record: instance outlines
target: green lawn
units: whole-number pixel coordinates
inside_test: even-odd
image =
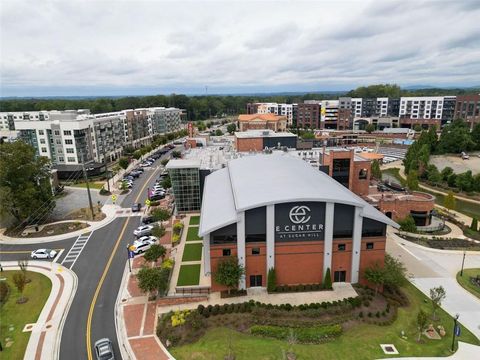
[[[180,267],[179,278],[178,276],[177,286],[183,286],[198,285],[199,283],[200,269],[201,265],[200,264],[197,264],[193,265],[183,265]]]
[[[182,261],[197,261],[201,260],[202,254],[202,249],[203,245],[200,243],[196,243],[198,244],[186,244],[184,250],[183,254]]]
[[[92,189],[98,189],[98,190],[102,189],[105,183],[103,183],[89,182],[89,187]],[[86,188],[86,183],[76,183],[78,184],[73,184],[69,186],[75,187]]]
[[[400,353],[394,357],[415,356],[450,356],[451,337],[453,325],[451,317],[442,310],[436,313],[440,320],[433,322],[434,326],[441,324],[446,328],[447,336],[440,340],[429,340],[423,336],[423,343],[417,343],[416,316],[421,307],[431,315],[431,304],[423,301],[427,298],[410,283],[405,286],[405,291],[409,298],[411,303],[409,307],[399,309],[398,318],[391,326],[383,326],[371,325],[363,323],[346,329],[343,335],[331,342],[319,345],[307,345],[295,344],[293,349],[299,359],[371,359],[387,357],[380,348],[379,344],[394,344]],[[288,344],[284,341],[256,337],[225,328],[215,328],[207,332],[205,336],[195,343],[171,349],[172,354],[177,360],[194,359],[222,359],[227,353],[230,341],[237,360],[248,359],[283,359],[281,352],[288,349]],[[473,336],[469,331],[462,327],[462,334],[458,340],[479,345],[480,341]],[[402,329],[408,338],[403,340],[400,336]]]
[[[188,229],[186,240],[187,241],[197,241],[202,240],[202,237],[199,237],[198,234],[199,227],[196,226],[192,227],[190,226]]]
[[[30,332],[21,332],[26,324],[36,322],[41,311],[50,294],[51,288],[51,282],[49,278],[41,274],[34,272],[27,272],[28,277],[32,281],[27,284],[24,290],[24,296],[30,300],[23,304],[16,304],[16,300],[20,297],[12,281],[13,275],[18,271],[5,271],[1,273],[0,278],[5,278],[9,285],[10,291],[7,301],[0,307],[0,339],[4,350],[0,354],[0,359],[4,359],[19,360],[23,359],[27,344],[30,336]],[[10,347],[6,347],[7,342],[6,337],[14,341]]]
[[[457,273],[456,278],[458,283],[465,289],[477,297],[480,298],[480,288],[476,286],[470,282],[470,277],[475,277],[480,274],[480,268],[475,268],[477,269],[464,269],[463,276],[463,277],[460,276],[460,272]]]
[[[200,221],[200,216],[193,216],[189,218],[191,219],[190,220],[189,225],[199,225]]]

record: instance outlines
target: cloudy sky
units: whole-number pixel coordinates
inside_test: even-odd
[[[45,1],[1,0],[0,11],[0,96],[101,95],[176,93],[205,93],[207,85],[209,93],[235,93],[281,91],[342,90],[375,83],[395,83],[405,86],[425,85],[446,86],[480,86],[480,0],[430,1],[241,1],[110,1]]]

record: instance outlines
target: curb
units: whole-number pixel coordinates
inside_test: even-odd
[[[78,286],[78,278],[76,274],[73,270],[67,268],[60,264],[59,265],[63,267],[63,271],[68,270],[71,274],[74,281],[73,288],[68,301],[67,305],[64,310],[57,334],[54,347],[54,360],[60,359],[60,352],[61,340],[66,319],[70,309],[71,305],[73,302]]]
[[[126,263],[124,269],[122,279],[115,304],[115,324],[117,340],[121,354],[121,358],[125,360],[129,360],[133,359],[136,360],[136,358],[133,354],[133,352],[127,339],[126,331],[123,319],[121,319],[121,300],[123,291],[125,291],[126,284],[129,274],[128,267],[128,263]]]

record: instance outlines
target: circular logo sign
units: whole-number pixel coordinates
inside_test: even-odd
[[[306,223],[310,220],[311,216],[309,215],[310,211],[311,211],[309,207],[302,205],[304,206],[296,206],[292,207],[289,213],[289,217],[291,222],[295,224],[302,224]]]

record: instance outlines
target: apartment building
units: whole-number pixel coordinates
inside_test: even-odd
[[[320,129],[337,129],[338,124],[339,102],[338,100],[325,100],[321,102],[321,118]]]
[[[307,100],[303,103],[299,103],[297,109],[297,115],[296,124],[298,128],[303,128],[320,129],[321,115],[321,102],[313,100]]]
[[[405,128],[412,127],[419,125],[424,128],[428,128],[431,126],[435,126],[440,129],[444,101],[444,97],[440,96],[436,96],[434,97],[402,97],[400,100],[400,111],[399,109],[400,126]]]
[[[469,125],[472,129],[475,124],[480,123],[480,93],[475,95],[462,95],[456,97],[456,103],[454,113],[454,118],[461,118],[465,120]]]
[[[182,110],[173,108],[148,108],[146,109],[132,109],[92,115],[88,109],[57,111],[19,112],[8,112],[0,113],[1,130],[18,132],[18,137],[34,147],[38,155],[49,157],[54,167],[61,167],[63,171],[67,173],[71,169],[78,169],[78,165],[84,162],[95,163],[102,163],[116,160],[122,153],[124,146],[131,146],[136,148],[150,144],[153,135],[176,131],[182,129]]]

